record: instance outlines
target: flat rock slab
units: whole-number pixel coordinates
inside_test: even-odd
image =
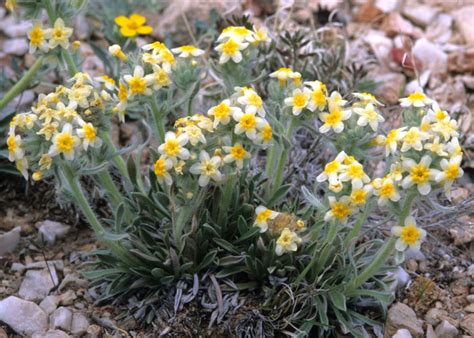
[[[38,305],[30,301],[27,301],[14,296],[10,296],[0,302],[0,321],[6,324],[18,334],[24,336],[30,336],[37,332],[45,332],[48,328],[48,317]]]
[[[41,301],[49,294],[50,290],[54,288],[54,284],[51,276],[48,270],[29,270],[26,274],[24,279],[20,287],[19,294],[22,298],[26,300],[37,301]]]

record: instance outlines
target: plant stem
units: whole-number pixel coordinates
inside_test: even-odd
[[[233,194],[232,193],[235,187],[235,177],[237,177],[233,175],[228,178],[228,179],[222,192],[222,196],[219,209],[218,224],[222,226],[226,223],[227,223],[226,220],[227,214]]]
[[[40,56],[32,66],[23,76],[4,96],[0,101],[0,111],[12,100],[28,86],[31,81],[37,73],[41,67],[43,63],[45,58],[44,56]]]
[[[369,204],[365,206],[364,210],[359,216],[356,222],[352,228],[347,235],[344,241],[344,244],[346,248],[348,247],[354,237],[359,234],[361,228],[364,223],[367,219],[368,214],[372,208],[372,204]]]
[[[51,22],[51,26],[56,20],[56,14],[53,6],[51,2],[51,0],[45,0],[44,2],[45,8],[48,14],[48,16]]]
[[[154,97],[150,97],[150,102],[153,120],[154,122],[154,126],[155,136],[161,143],[164,142],[165,130],[165,124],[164,117],[160,110]]]
[[[348,290],[354,290],[376,274],[379,270],[381,266],[392,253],[395,247],[397,239],[396,237],[392,236],[377,253],[373,261],[348,285]],[[400,225],[403,225],[405,219],[409,214],[414,200],[417,195],[416,191],[410,191],[407,195],[404,202],[400,215],[399,220]]]
[[[114,210],[120,205],[123,201],[122,197],[113,180],[110,174],[107,169],[105,169],[97,173],[97,175],[99,179],[101,184],[105,189],[110,199],[111,204]]]
[[[286,136],[290,142],[290,146],[284,148],[282,151],[278,160],[277,168],[275,178],[273,182],[272,189],[273,187],[272,191],[274,192],[280,187],[284,169],[289,151],[291,148],[291,140],[293,132],[293,130],[296,125],[297,119],[292,116],[286,135]]]
[[[70,76],[73,77],[78,71],[75,63],[73,59],[71,54],[70,54],[69,50],[65,49],[62,50],[62,55],[66,63]]]
[[[128,171],[127,166],[122,156],[117,154],[117,155],[112,158],[112,160],[118,169],[121,175],[125,178],[127,182],[131,183],[130,177]],[[117,150],[111,139],[110,134],[107,132],[102,132],[100,135],[101,139],[105,142],[107,146],[113,153],[117,153]]]

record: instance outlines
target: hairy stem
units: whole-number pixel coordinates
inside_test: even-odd
[[[155,136],[161,143],[164,142],[165,137],[165,121],[164,116],[160,110],[154,97],[151,97],[150,102],[150,103],[152,114],[154,124],[154,128]]]
[[[110,202],[114,210],[120,205],[123,201],[120,191],[117,188],[110,174],[107,169],[105,169],[97,173],[98,178],[101,184],[106,191],[108,196],[109,196]]]
[[[23,76],[4,96],[0,101],[0,111],[11,101],[26,88],[37,73],[41,67],[43,63],[45,58],[44,56],[40,56],[32,66]]]
[[[287,147],[283,148],[279,158],[278,160],[276,172],[275,177],[273,183],[273,187],[272,191],[275,192],[280,186],[282,182],[282,178],[287,158],[290,148],[288,145]],[[286,136],[290,142],[293,134],[293,131],[296,125],[297,119],[292,117],[287,131]]]
[[[75,63],[69,50],[65,49],[62,50],[62,55],[66,63],[68,70],[70,76],[73,77],[78,71]]]
[[[115,164],[121,175],[128,183],[131,183],[130,177],[128,171],[127,166],[122,156],[117,154],[112,159],[113,163]],[[113,153],[117,153],[117,150],[111,139],[110,134],[107,132],[102,132],[100,136],[107,146]]]

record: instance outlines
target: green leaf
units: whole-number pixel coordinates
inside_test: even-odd
[[[239,253],[233,245],[227,241],[223,239],[219,238],[214,238],[213,240],[220,246],[227,251],[228,251],[234,254],[238,255]]]
[[[317,209],[321,210],[325,209],[324,205],[320,202],[318,198],[313,194],[304,186],[302,186],[301,190],[304,198],[309,204]]]
[[[195,269],[195,272],[198,272],[206,268],[211,264],[212,264],[217,254],[217,250],[213,250],[209,252],[208,252],[204,258]]]
[[[287,185],[283,185],[278,188],[273,195],[266,203],[266,207],[271,208],[275,205],[286,196],[289,190],[291,189],[292,185],[293,184],[285,184]]]
[[[357,289],[347,294],[348,297],[363,296],[371,297],[376,299],[382,302],[382,303],[389,304],[393,301],[393,297],[391,293],[390,292],[386,292],[373,290],[361,289]]]
[[[346,298],[341,289],[333,289],[329,291],[328,295],[331,302],[335,307],[343,311],[347,311],[346,302]]]
[[[236,245],[237,243],[241,243],[245,241],[254,238],[252,237],[257,237],[260,233],[260,228],[255,226],[254,226],[244,234],[237,240],[235,241]]]

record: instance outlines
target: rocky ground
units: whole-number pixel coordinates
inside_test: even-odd
[[[466,158],[464,165],[466,174],[454,192],[453,201],[454,209],[432,213],[426,211],[422,214],[423,226],[429,230],[430,236],[420,255],[411,255],[396,275],[397,283],[393,287],[397,300],[389,309],[384,336],[389,337],[474,337],[474,226],[472,169],[474,164],[472,156],[474,137],[472,126],[472,113],[474,106],[474,1],[466,0],[405,0],[354,1],[349,5],[335,1],[311,0],[305,5],[297,1],[291,11],[291,23],[297,25],[305,25],[317,19],[321,3],[330,10],[339,9],[337,19],[345,25],[351,52],[369,64],[371,77],[382,83],[377,92],[388,105],[396,103],[400,95],[420,87],[441,103],[443,108],[459,114]],[[27,185],[19,178],[1,178],[0,187],[0,337],[19,336],[50,337],[85,336],[133,336],[145,333],[129,322],[125,323],[118,318],[120,309],[109,305],[101,306],[93,303],[98,290],[80,275],[90,261],[90,253],[98,247],[93,235],[79,219],[71,206],[57,204],[52,183]],[[30,23],[18,21],[0,7],[0,63],[7,77],[12,75],[11,60],[15,59],[22,66],[31,64],[32,60],[27,54],[28,46],[25,36]],[[84,68],[100,76],[103,72],[103,66],[86,42],[92,33],[79,18],[76,23],[77,37],[83,40],[81,51],[85,59]],[[261,15],[275,10],[275,6],[260,4],[256,1],[236,2],[238,10]],[[35,96],[34,91],[28,91],[9,107],[31,104]],[[182,6],[191,18],[192,2]],[[171,15],[167,15],[168,20],[159,25],[169,24]],[[276,10],[290,10],[277,6]]]

